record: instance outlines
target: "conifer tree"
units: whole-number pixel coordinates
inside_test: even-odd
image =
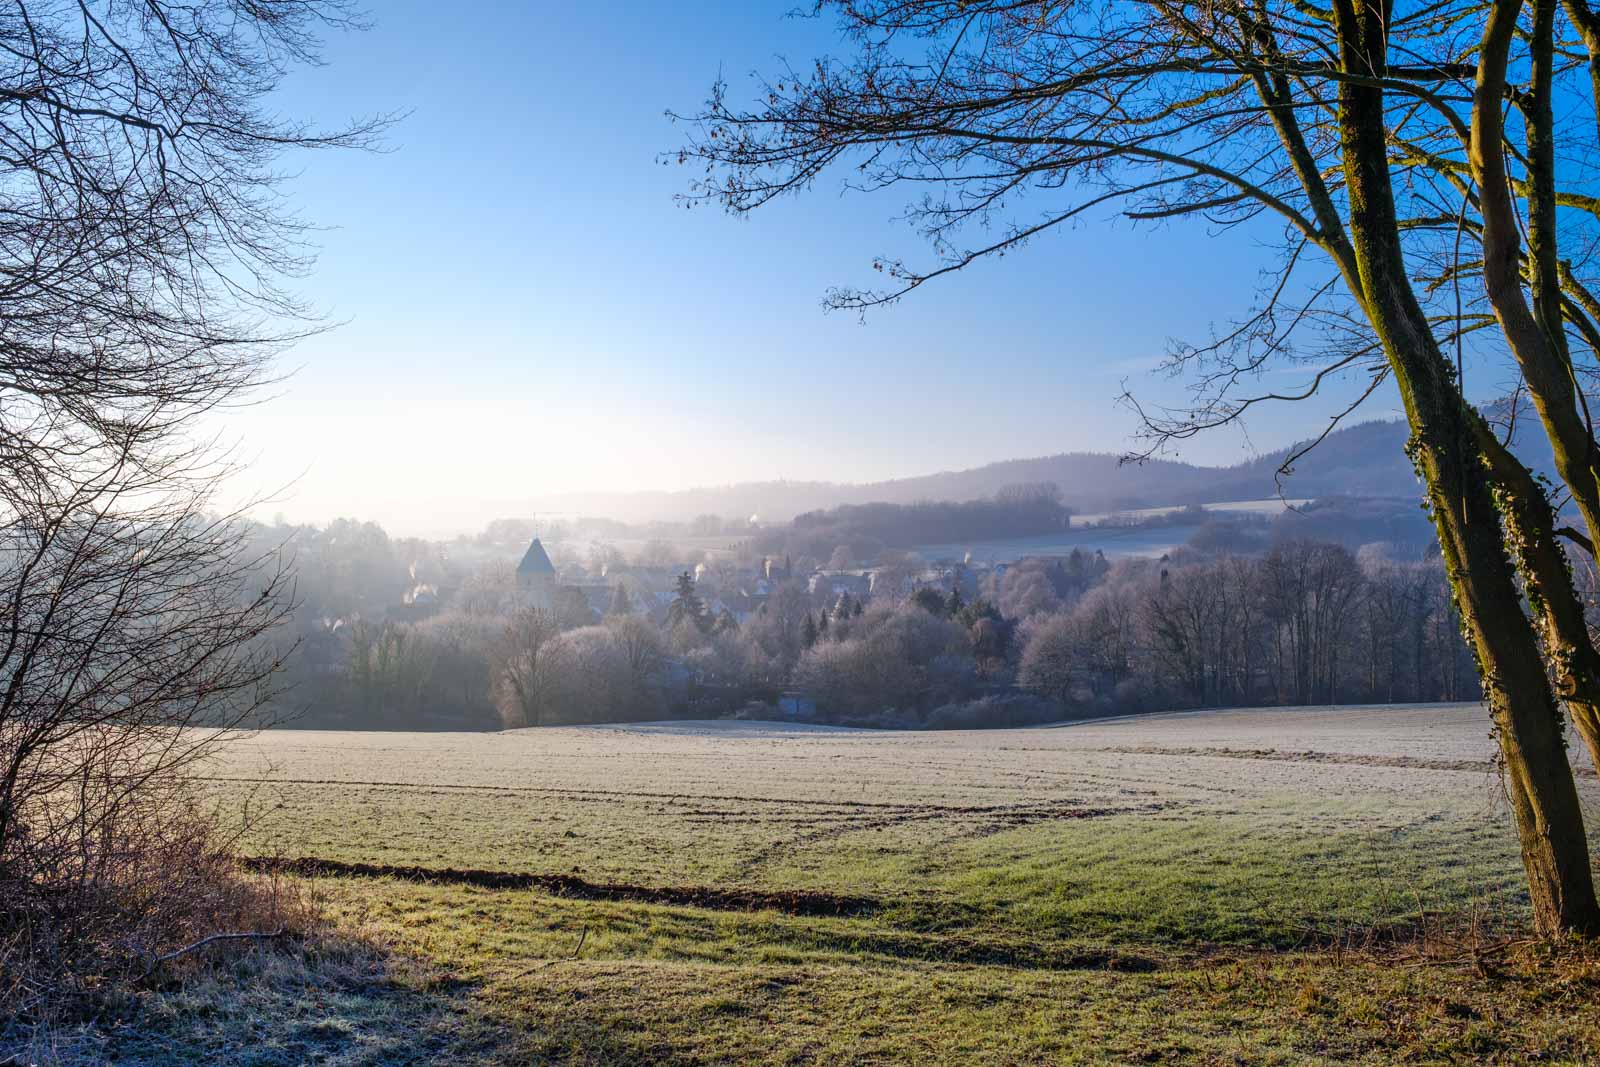
[[[679,575],[676,581],[676,598],[668,608],[668,628],[676,628],[683,620],[689,620],[703,632],[708,628],[709,622],[704,603],[698,595],[693,576],[686,571]]]

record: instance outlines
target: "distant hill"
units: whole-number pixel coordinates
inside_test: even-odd
[[[1280,493],[1276,470],[1298,446],[1290,446],[1234,466],[1210,467],[1166,460],[1124,463],[1117,454],[1080,452],[998,462],[971,469],[859,484],[771,481],[677,491],[618,494],[572,494],[540,500],[542,510],[605,516],[630,521],[651,519],[682,520],[706,513],[731,517],[755,514],[769,521],[784,521],[799,513],[842,505],[876,502],[901,503],[936,500],[962,501],[989,497],[1004,486],[1030,482],[1053,482],[1061,489],[1064,503],[1081,513],[1268,498]],[[1421,499],[1418,481],[1403,448],[1408,428],[1400,419],[1359,423],[1335,431],[1296,464],[1293,473],[1282,481],[1282,494],[1292,499],[1338,495]],[[1549,467],[1547,445],[1542,455],[1528,456],[1541,470]],[[1545,445],[1541,434],[1526,432],[1518,436]]]

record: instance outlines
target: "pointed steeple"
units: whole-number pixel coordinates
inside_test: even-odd
[[[535,537],[528,548],[517,568],[518,578],[525,578],[535,575],[551,575],[555,574],[555,569],[539,539]]]

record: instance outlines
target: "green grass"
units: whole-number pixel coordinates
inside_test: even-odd
[[[1464,967],[1362,954],[1145,951],[1142,957],[1099,959],[1086,966],[1064,955],[997,965],[939,960],[940,938],[913,938],[871,922],[707,915],[682,909],[563,902],[537,896],[375,882],[341,886],[333,904],[340,924],[387,936],[418,962],[398,976],[374,969],[342,983],[349,965],[313,959],[296,975],[284,961],[244,962],[189,989],[151,998],[142,1027],[115,1046],[119,1062],[168,1064],[199,1059],[244,1064],[531,1063],[1203,1063],[1588,1062],[1600,1029],[1600,969],[1589,963],[1560,971],[1522,964],[1489,980]],[[582,957],[569,958],[586,928]]]
[[[1468,949],[1517,930],[1526,917],[1517,852],[1490,778],[1469,771],[1115,752],[1111,741],[1181,745],[1248,727],[1254,747],[1457,757],[1482,733],[1471,713],[1423,721],[1396,711],[1395,728],[1304,742],[1304,720],[1168,720],[1076,730],[954,735],[705,736],[644,731],[548,731],[477,739],[294,734],[271,740],[281,769],[268,787],[250,757],[223,768],[210,785],[227,805],[268,802],[249,848],[346,860],[578,874],[592,881],[822,890],[872,897],[881,907],[865,917],[828,918],[560,898],[543,893],[381,879],[312,878],[328,926],[283,951],[226,952],[169,988],[142,991],[110,1014],[122,1022],[59,1035],[64,1051],[140,1064],[580,1064],[1588,1062],[1600,1055],[1600,962],[1580,951],[1551,962],[1521,949],[1474,959]]]

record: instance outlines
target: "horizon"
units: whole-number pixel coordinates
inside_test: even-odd
[[[559,521],[575,519],[615,519],[632,524],[686,521],[687,512],[677,515],[646,511],[650,506],[669,506],[665,500],[653,505],[643,501],[653,498],[671,498],[770,487],[858,490],[919,480],[973,473],[1008,464],[1024,464],[1077,456],[1110,457],[1118,452],[1078,449],[1040,455],[1007,457],[960,468],[948,468],[867,481],[778,478],[687,486],[671,489],[584,490],[522,499],[486,500],[471,515],[422,526],[401,518],[392,522],[379,515],[342,512],[320,516],[301,516],[270,501],[250,510],[256,519],[289,525],[322,528],[341,518],[375,522],[392,536],[444,541],[477,533],[493,520],[512,518]],[[1307,441],[1311,438],[1302,435],[1268,448],[1256,448],[1247,456],[1229,463],[1194,462],[1175,455],[1149,457],[1149,462],[1178,464],[1199,469],[1221,471],[1244,466]],[[1336,433],[1375,423],[1394,422],[1393,418],[1371,417],[1340,425]],[[631,500],[637,510],[609,513],[603,509]],[[1273,496],[1264,483],[1260,500]],[[1070,496],[1074,487],[1061,485],[1063,496]],[[787,522],[791,515],[781,512],[775,521]],[[718,517],[739,518],[732,513]]]

